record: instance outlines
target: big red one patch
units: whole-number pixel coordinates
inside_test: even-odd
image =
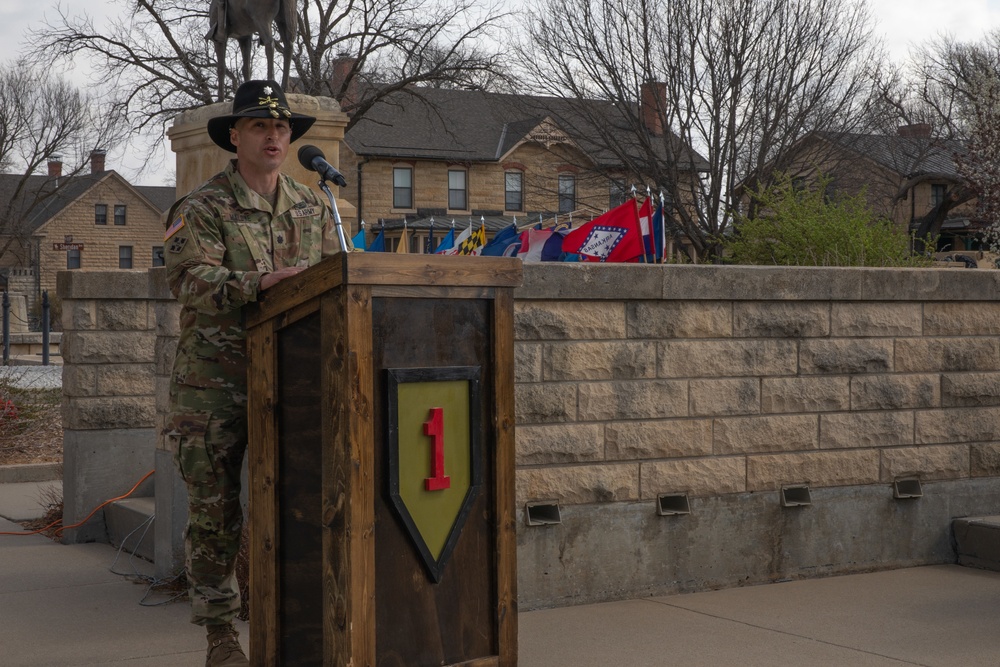
[[[439,367],[441,368],[388,369],[388,446],[389,494],[394,507],[403,522],[433,581],[438,583],[444,574],[448,559],[461,535],[466,516],[481,487],[480,385],[480,367]]]

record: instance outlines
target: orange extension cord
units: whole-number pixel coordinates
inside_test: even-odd
[[[77,523],[67,526],[60,527],[55,531],[57,535],[67,529],[79,527],[85,523],[101,509],[112,502],[126,498],[136,491],[139,486],[155,472],[155,469],[150,471],[139,480],[126,494],[107,500],[92,510],[88,516]],[[48,525],[38,530],[27,532],[0,532],[0,535],[23,536],[38,534],[50,529],[62,522],[61,518]]]

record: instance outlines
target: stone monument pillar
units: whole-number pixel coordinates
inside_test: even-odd
[[[207,133],[207,122],[209,118],[230,114],[232,107],[231,100],[197,108],[181,113],[167,132],[172,151],[176,154],[176,190],[179,197],[191,192],[225,167],[227,161],[236,156],[215,145]],[[304,136],[292,144],[282,168],[283,172],[300,182],[312,186],[325,203],[329,200],[318,187],[319,175],[303,168],[298,162],[297,153],[301,145],[310,144],[319,147],[332,165],[339,168],[340,146],[348,120],[335,99],[288,93],[286,97],[290,108],[296,112],[317,117],[316,121]],[[337,204],[348,238],[356,226],[356,208],[341,197],[337,186],[328,183],[337,200]],[[350,175],[345,175],[348,179],[348,187],[357,187],[350,180]]]

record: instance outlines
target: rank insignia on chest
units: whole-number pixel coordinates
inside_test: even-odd
[[[173,239],[168,248],[168,251],[175,254],[180,253],[188,241],[188,237],[180,237]]]

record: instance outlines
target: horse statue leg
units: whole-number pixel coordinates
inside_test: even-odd
[[[238,40],[242,56],[242,74],[244,83],[251,80],[251,36],[239,37]]]
[[[293,45],[297,37],[298,0],[281,0],[281,6],[275,21],[282,44],[283,65],[281,87],[286,90],[289,83],[291,60]]]
[[[267,44],[264,45],[267,63],[267,78],[270,80],[274,80],[274,44],[273,40],[269,40]]]
[[[223,101],[226,66],[225,57],[227,37],[227,29],[225,0],[212,0],[210,4],[209,13],[210,27],[204,39],[213,41],[217,60],[217,85],[218,101]]]
[[[225,79],[226,67],[225,57],[226,47],[225,41],[221,42],[215,41],[215,50],[217,58],[217,89],[218,95],[217,100],[220,102],[224,100]]]

